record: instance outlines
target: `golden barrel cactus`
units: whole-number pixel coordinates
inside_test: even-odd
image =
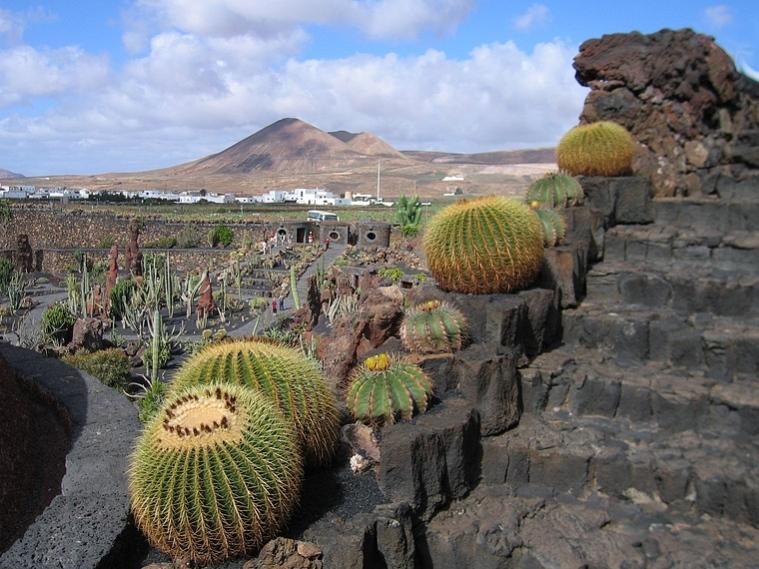
[[[543,256],[543,234],[540,222],[534,212],[525,204],[510,198],[491,196],[477,199],[460,201],[444,209],[431,220],[425,232],[424,245],[428,267],[442,290],[478,294],[513,292],[527,286],[536,278],[541,268]]]
[[[617,176],[627,174],[631,172],[635,144],[632,136],[625,128],[618,124],[608,121],[600,121],[593,123],[574,127],[563,136],[557,148],[557,162],[560,169],[574,176],[578,175],[593,176]]]

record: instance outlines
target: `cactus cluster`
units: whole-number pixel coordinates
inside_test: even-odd
[[[339,431],[338,413],[335,400],[317,366],[295,349],[259,340],[246,340],[210,345],[189,359],[177,373],[172,383],[172,393],[192,385],[234,384],[246,386],[262,393],[274,402],[283,414],[293,425],[308,463],[316,465],[328,463],[332,458]]]
[[[620,125],[607,121],[600,121],[590,124],[577,126],[566,133],[561,140],[557,148],[557,161],[560,169],[572,175],[603,176],[615,176],[627,174],[631,171],[634,148],[634,140],[628,131]]]
[[[468,324],[465,317],[459,309],[447,302],[442,302],[438,300],[432,300],[419,304],[406,312],[400,331],[401,339],[407,351],[419,353],[436,353],[456,351],[462,348],[466,341],[468,330]]]
[[[160,411],[147,426],[138,442],[129,472],[129,483],[132,509],[136,523],[151,544],[173,556],[203,564],[242,554],[261,545],[281,528],[297,503],[302,476],[302,461],[294,431],[270,400],[252,390],[232,385],[190,387],[169,397]]]
[[[512,199],[492,196],[456,203],[443,210],[430,221],[424,237],[424,247],[429,268],[442,290],[466,293],[484,294],[516,291],[530,284],[540,271],[543,255],[543,234],[539,220],[527,205]]]
[[[426,411],[433,387],[431,379],[416,365],[398,359],[387,354],[383,353],[369,358],[352,373],[346,399],[346,403],[354,418],[371,425],[391,424],[400,419],[409,420],[415,412],[422,413]]]
[[[565,238],[566,230],[566,224],[564,219],[559,211],[552,209],[537,209],[536,213],[541,222],[544,235],[544,243],[545,247],[552,247],[558,245]]]
[[[584,199],[584,192],[579,182],[574,178],[565,174],[557,173],[549,173],[531,184],[528,189],[526,197],[526,201],[534,208],[542,207],[553,208],[560,208],[581,205]]]

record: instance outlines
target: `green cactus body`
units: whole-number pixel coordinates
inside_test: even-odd
[[[615,176],[627,174],[631,171],[634,148],[634,140],[628,131],[620,125],[607,121],[601,121],[575,127],[566,133],[561,140],[557,148],[557,161],[560,170],[565,171],[572,175],[601,176]]]
[[[584,199],[584,193],[582,187],[576,179],[568,175],[557,173],[549,173],[532,183],[528,189],[526,197],[526,202],[534,207],[537,202],[537,207],[542,207],[555,208],[581,205]]]
[[[309,464],[327,464],[332,458],[339,431],[339,418],[335,400],[317,366],[295,349],[256,340],[245,340],[210,345],[186,361],[173,379],[171,391],[175,392],[191,385],[232,384],[248,386],[270,398],[287,418],[291,420],[302,444],[304,453]]]
[[[153,546],[171,555],[204,564],[243,554],[263,544],[281,528],[297,504],[302,478],[302,461],[294,431],[270,400],[252,390],[239,386],[195,386],[170,397],[158,413],[147,425],[132,456],[129,474],[129,485],[132,510],[137,525]]]
[[[356,419],[368,424],[392,424],[398,419],[409,420],[415,412],[422,413],[426,411],[433,387],[431,379],[416,365],[398,360],[385,353],[367,359],[352,375],[346,398],[346,404]]]
[[[536,213],[541,222],[544,234],[544,246],[551,247],[558,245],[565,238],[566,232],[566,224],[564,219],[559,211],[551,209],[537,209]]]
[[[527,205],[512,199],[500,197],[487,197],[468,201],[461,201],[443,210],[430,221],[424,236],[424,246],[429,269],[443,290],[467,293],[483,294],[515,291],[528,285],[537,277],[542,265],[543,253],[543,235],[540,222]]]
[[[449,352],[460,350],[466,341],[468,330],[468,324],[462,312],[450,303],[433,300],[418,305],[414,308],[406,312],[400,331],[401,338],[404,346],[409,352],[424,353],[434,353]]]

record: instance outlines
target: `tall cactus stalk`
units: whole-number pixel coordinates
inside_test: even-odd
[[[300,300],[299,295],[297,288],[297,277],[294,266],[290,266],[290,285],[294,308],[297,310],[301,308]]]
[[[163,285],[165,301],[168,311],[169,318],[173,318],[174,314],[174,304],[173,300],[174,290],[174,277],[172,273],[169,254],[167,252],[165,259],[163,278],[164,282]]]
[[[161,347],[161,337],[163,329],[160,312],[155,309],[153,316],[153,330],[152,345],[151,378],[154,382],[158,380],[159,359],[159,355]]]

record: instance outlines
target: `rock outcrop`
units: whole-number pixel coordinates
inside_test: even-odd
[[[656,196],[713,194],[732,190],[736,181],[750,175],[750,169],[759,166],[759,83],[738,72],[730,56],[709,37],[687,29],[675,31],[666,29],[649,35],[639,33],[613,34],[584,42],[574,62],[577,80],[590,88],[580,119],[584,123],[602,120],[614,121],[626,127],[639,142],[634,164],[635,172],[650,179]]]

